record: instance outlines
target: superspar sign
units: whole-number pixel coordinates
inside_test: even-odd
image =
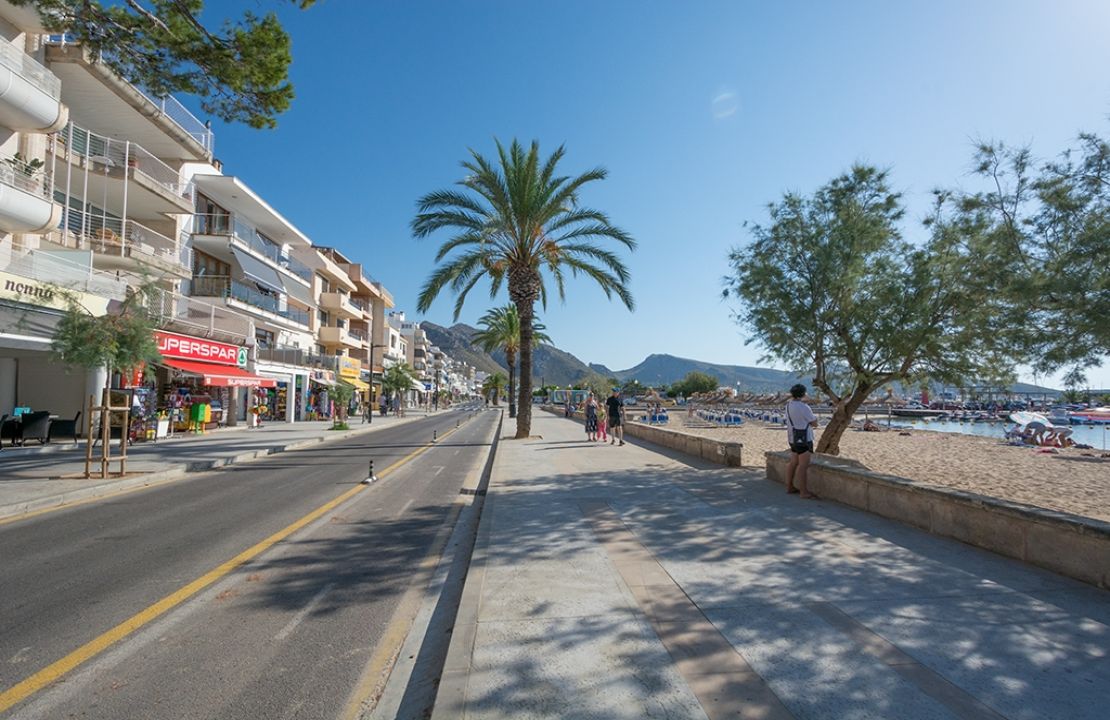
[[[242,367],[246,366],[247,356],[246,348],[210,340],[157,331],[155,332],[159,352],[163,357],[193,360]]]

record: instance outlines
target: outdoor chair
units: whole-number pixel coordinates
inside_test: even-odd
[[[22,418],[20,444],[23,445],[29,440],[37,440],[44,445],[49,439],[50,411],[38,411],[28,414],[24,414]]]
[[[72,437],[75,445],[78,443],[79,421],[83,411],[78,411],[75,417],[71,420],[57,420],[50,423],[48,441],[51,442],[57,437],[67,438]]]
[[[11,416],[5,413],[0,419],[0,448],[4,439],[10,439],[12,447],[16,444],[16,440],[20,438],[20,423],[15,420],[7,420]]]

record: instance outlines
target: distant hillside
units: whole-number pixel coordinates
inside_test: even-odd
[[[477,330],[473,327],[460,323],[448,328],[424,320],[420,325],[427,335],[430,343],[440,348],[452,359],[468,363],[480,370],[491,374],[499,372],[507,375],[507,369],[479,348],[472,346],[471,337]]]
[[[716,364],[664,354],[652,354],[639,364],[626,370],[614,371],[602,364],[592,363],[587,365],[572,354],[549,345],[536,348],[533,357],[533,380],[536,387],[543,383],[562,386],[573,384],[586,375],[594,373],[607,378],[615,377],[623,381],[636,380],[645,385],[656,387],[669,385],[680,380],[693,371],[702,372],[718,378],[721,386],[737,388],[742,392],[763,393],[782,392],[797,382],[811,386],[811,377],[800,377],[790,372],[775,369]],[[450,357],[467,362],[484,371],[507,373],[504,355],[500,352],[489,354],[472,345],[471,338],[477,329],[461,323],[448,328],[424,321],[422,325],[431,342],[446,351]],[[1016,393],[1046,393],[1049,397],[1058,395],[1060,391],[1024,383],[1017,383],[1010,389]],[[935,383],[931,391],[936,395],[943,389]],[[902,394],[902,387],[894,384],[895,394]]]
[[[615,376],[622,380],[636,380],[645,385],[656,386],[672,384],[694,371],[705,373],[718,378],[722,386],[738,387],[745,392],[779,392],[798,382],[808,383],[807,379],[799,378],[792,373],[773,369],[715,364],[663,354],[652,354],[637,366],[626,370],[615,372]]]

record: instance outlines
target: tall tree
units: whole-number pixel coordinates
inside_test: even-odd
[[[516,418],[515,383],[516,359],[520,349],[520,319],[515,306],[511,304],[489,310],[477,323],[482,327],[471,339],[487,352],[504,351],[508,368],[509,418]],[[543,343],[550,343],[550,337],[546,335],[544,325],[533,322],[533,347]]]
[[[276,126],[276,116],[288,109],[295,92],[287,77],[291,58],[289,37],[273,11],[261,16],[247,10],[238,19],[206,24],[201,18],[205,13],[204,0],[129,0],[125,2],[102,2],[98,0],[10,0],[13,4],[36,8],[46,29],[71,36],[122,77],[158,95],[182,92],[200,97],[204,110],[230,122],[244,122],[255,128]],[[283,0],[304,9],[314,4],[315,0]]]
[[[903,214],[900,196],[889,189],[886,171],[857,165],[810,196],[791,193],[769,206],[770,223],[750,225],[754,242],[730,253],[731,272],[724,291],[741,302],[736,318],[750,333],[749,340],[800,372],[814,371],[813,384],[834,403],[834,412],[818,443],[817,452],[839,454],[839,440],[860,405],[876,390],[896,380],[911,383],[924,376],[955,381],[964,376],[977,376],[1004,358],[993,344],[998,316],[988,288],[980,280],[980,266],[969,238],[976,238],[960,222],[935,211],[931,224],[931,238],[919,248],[902,241],[898,227]]]
[[[1013,323],[1005,331],[1024,348],[1041,372],[1070,367],[1085,368],[1101,363],[1110,352],[1110,211],[1110,143],[1092,134],[1082,134],[1076,145],[1051,162],[1038,162],[1028,148],[1012,148],[1000,143],[985,143],[976,148],[975,169],[987,188],[977,193],[952,193],[949,198],[965,226],[977,228],[984,271],[992,274],[999,290],[1019,312],[1022,321]]]
[[[691,371],[681,380],[672,385],[669,390],[669,394],[673,396],[681,395],[688,396],[698,393],[706,393],[716,391],[720,386],[720,382],[718,378],[712,375],[696,371]]]
[[[482,388],[484,396],[488,399],[492,394],[492,401],[495,406],[499,405],[500,396],[506,385],[506,379],[504,375],[498,372],[487,377],[483,384]]]
[[[612,224],[605,213],[578,205],[582,187],[608,176],[604,168],[596,168],[574,177],[558,175],[558,165],[565,153],[562,145],[543,161],[535,140],[527,150],[516,140],[507,148],[497,141],[498,162],[496,166],[476,151],[462,165],[467,175],[457,183],[464,190],[441,190],[421,197],[411,230],[418,239],[444,229],[454,232],[440,247],[436,257],[437,266],[419,295],[418,309],[424,313],[447,286],[456,294],[455,315],[456,320],[468,294],[482,278],[489,278],[491,298],[505,285],[520,318],[520,379],[516,438],[530,435],[535,303],[540,300],[546,308],[548,290],[544,275],[552,281],[560,298],[565,298],[565,276],[583,274],[595,281],[610,299],[614,294],[631,310],[635,306],[627,285],[630,275],[619,257],[596,241],[609,239],[633,250],[636,244],[630,235]]]
[[[384,373],[382,382],[383,392],[387,392],[400,401],[400,396],[404,393],[413,388],[414,379],[416,378],[416,373],[414,369],[406,363],[400,363],[387,368]]]

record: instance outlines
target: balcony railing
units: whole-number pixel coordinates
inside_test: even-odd
[[[79,264],[42,250],[31,250],[26,253],[8,258],[5,263],[0,262],[0,270],[15,275],[61,287],[77,292],[82,292],[122,301],[127,296],[129,285],[127,281],[112,274],[96,270],[86,265]]]
[[[352,338],[361,343],[368,343],[368,336],[364,333],[352,329],[348,329],[348,333]]]
[[[17,188],[32,194],[50,197],[51,191],[50,174],[40,168],[38,170],[22,159],[12,156],[0,158],[0,182]]]
[[[309,313],[291,308],[281,308],[279,297],[261,293],[245,284],[228,276],[194,276],[191,283],[192,295],[204,297],[221,297],[238,301],[307,327],[309,323]]]
[[[61,85],[59,78],[17,46],[7,41],[0,41],[0,63],[16,72],[56,100],[60,99]]]
[[[139,92],[165,116],[176,124],[184,131],[191,136],[211,154],[214,150],[214,133],[208,126],[197,118],[173,96],[165,96],[158,98],[152,94],[136,86],[131,85]],[[78,44],[73,36],[69,34],[53,34],[43,36],[42,42],[47,45],[65,46]],[[59,90],[55,97],[60,97],[60,82],[55,78],[59,85]]]
[[[154,316],[159,327],[176,330],[205,337],[223,336],[233,340],[237,343],[245,342],[253,331],[250,321],[246,316],[231,310],[165,290],[160,290],[149,296],[147,306]]]
[[[86,160],[92,170],[102,170],[109,173],[118,168],[132,170],[145,176],[178,197],[191,198],[191,185],[182,182],[179,173],[136,143],[102,136],[70,123],[63,130],[51,136],[51,148],[56,156],[80,157]]]
[[[279,246],[259,236],[258,231],[232,214],[205,214],[199,213],[194,215],[194,233],[205,235],[227,236],[306,281],[312,281],[312,271],[302,263],[283,253]]]
[[[338,363],[335,356],[318,354],[302,348],[279,345],[275,347],[269,347],[259,346],[257,350],[259,360],[308,367],[315,367],[329,369],[334,371],[338,369]]]
[[[86,212],[71,207],[66,209],[61,227],[48,238],[58,244],[76,249],[91,250],[98,254],[117,256],[173,265],[179,268],[188,269],[192,267],[192,252],[188,247],[134,220]]]

